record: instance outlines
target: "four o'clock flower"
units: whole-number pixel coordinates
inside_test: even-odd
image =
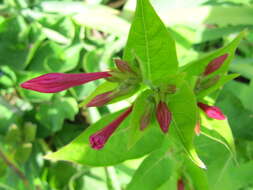
[[[220,68],[228,56],[229,54],[226,53],[226,54],[220,56],[211,61],[207,66],[203,74],[204,74],[204,76],[208,75],[214,72]]]
[[[92,148],[98,150],[104,147],[105,144],[110,137],[113,133],[119,126],[126,117],[130,114],[132,110],[132,106],[131,106],[124,112],[115,120],[105,127],[100,130],[94,134],[90,136],[89,140]]]
[[[206,104],[199,102],[197,104],[199,108],[203,110],[208,117],[211,118],[219,120],[225,120],[226,118],[225,116],[219,108],[215,106],[210,106]]]
[[[21,87],[24,88],[44,93],[54,93],[62,91],[72,87],[87,83],[88,82],[103,78],[109,77],[112,75],[108,72],[96,72],[92,73],[85,73],[75,74],[55,73],[49,73],[32,79],[25,82],[21,84]]]
[[[161,129],[164,133],[167,133],[171,122],[172,116],[172,114],[169,109],[166,103],[162,101],[160,101],[157,106],[156,111],[156,117]]]

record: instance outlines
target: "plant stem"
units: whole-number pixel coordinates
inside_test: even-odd
[[[8,158],[0,148],[0,158],[4,161],[6,165],[12,169],[22,181],[27,189],[30,189],[28,180],[27,179],[23,172],[10,160]]]

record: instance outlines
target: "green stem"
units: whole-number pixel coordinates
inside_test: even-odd
[[[0,158],[4,161],[6,165],[12,169],[22,181],[27,189],[30,189],[29,183],[26,177],[22,171],[13,163],[12,162],[5,154],[1,149],[0,152]]]

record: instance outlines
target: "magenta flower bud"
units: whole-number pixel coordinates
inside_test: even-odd
[[[110,137],[119,126],[126,117],[130,114],[132,110],[132,106],[131,106],[124,112],[115,120],[105,127],[98,131],[94,134],[90,136],[89,140],[92,148],[98,150],[103,148],[105,144],[108,140]]]
[[[201,127],[200,120],[198,120],[195,126],[194,130],[196,135],[199,136],[201,132]]]
[[[177,190],[184,190],[185,188],[184,183],[182,179],[179,179],[177,182]]]
[[[111,75],[107,72],[96,72],[92,73],[85,73],[75,74],[55,73],[49,73],[35,78],[27,81],[21,84],[21,87],[24,88],[44,93],[53,93],[62,91],[72,87],[76,86],[95,80],[103,78],[110,77]]]
[[[207,66],[204,72],[204,74],[205,76],[210,74],[214,72],[219,69],[224,62],[228,56],[229,54],[226,53],[226,54],[220,56],[211,61]]]
[[[114,60],[117,67],[121,72],[133,72],[131,68],[129,67],[128,63],[120,59],[116,59]]]
[[[110,92],[101,93],[103,94],[98,95],[92,99],[89,103],[87,103],[86,107],[97,107],[102,106],[109,102],[110,101],[114,98],[113,93],[113,91],[108,91]]]
[[[172,116],[172,114],[168,108],[168,107],[165,102],[160,101],[156,109],[156,117],[161,129],[164,133],[167,133],[171,122]]]
[[[210,106],[206,104],[199,102],[198,103],[198,107],[203,110],[208,117],[211,118],[219,120],[225,120],[226,118],[225,116],[219,108],[215,106]]]

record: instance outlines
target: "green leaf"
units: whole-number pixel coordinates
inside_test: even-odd
[[[170,158],[170,155],[163,150],[157,150],[147,157],[142,163],[135,173],[131,181],[127,187],[126,190],[137,190],[141,189],[150,190],[155,190],[168,180],[170,177],[175,171],[174,172],[175,165],[174,161]]]
[[[227,120],[222,120],[208,119],[205,114],[204,116],[202,113],[201,118],[201,125],[203,125],[201,128],[201,133],[202,133],[207,136],[214,140],[215,140],[223,144],[231,153],[235,158],[236,153],[233,135],[228,122]]]
[[[243,105],[244,108],[253,112],[253,103],[252,99],[253,89],[253,81],[252,79],[249,86],[248,84],[234,81],[232,81],[226,85],[224,87],[226,91],[230,91],[227,93],[232,93],[234,95],[240,100]],[[238,93],[239,92],[241,93]]]
[[[14,16],[4,20],[4,22],[0,23],[0,38],[1,42],[0,47],[0,55],[1,53],[0,60],[0,65],[7,65],[15,70],[22,69],[26,66],[24,64],[29,50],[28,45],[25,41],[21,39],[19,35],[21,34],[22,30],[22,26],[24,23],[23,17],[14,17]]]
[[[129,126],[129,137],[128,144],[129,148],[136,144],[136,142],[140,140],[140,139],[148,129],[146,129],[144,130],[146,131],[141,131],[140,126],[140,120],[145,111],[145,105],[150,106],[148,105],[152,103],[150,102],[148,102],[147,98],[149,97],[152,92],[151,90],[145,90],[138,96],[134,103],[133,110],[131,114],[130,122]],[[147,128],[151,127],[149,126],[147,126]],[[151,118],[150,117],[150,122],[151,122]],[[152,115],[149,116],[151,117]]]
[[[165,77],[175,75],[177,72],[178,65],[174,41],[170,34],[162,22],[149,2],[149,0],[138,0],[135,15],[130,31],[127,44],[124,53],[124,60],[131,62],[135,55],[141,60],[140,66],[142,73],[144,82],[148,84],[154,85],[158,85],[164,82],[161,76]]]
[[[210,189],[217,190],[232,190],[245,189],[242,187],[246,187],[252,183],[252,161],[248,161],[244,160],[242,163],[236,164],[234,163],[230,153],[227,149],[216,142],[206,138],[200,136],[197,140],[196,144],[198,145],[198,149],[200,154],[203,158],[207,164],[208,168],[206,171],[209,179]],[[213,156],[217,154],[219,156]]]
[[[186,161],[185,159],[184,165],[186,169],[186,171],[193,184],[195,190],[208,190],[210,189],[209,186],[206,170],[204,170],[196,166],[193,162],[188,159]]]
[[[97,166],[102,166],[113,165],[124,161],[125,160],[136,158],[143,156],[160,147],[164,139],[164,136],[157,127],[153,127],[150,131],[143,136],[141,140],[136,143],[132,148],[128,149],[127,146],[128,135],[129,128],[127,128],[129,121],[129,117],[124,121],[116,131],[110,138],[103,149],[99,150],[95,150],[90,147],[89,136],[93,134],[100,129],[104,127],[115,119],[121,112],[117,112],[115,113],[109,114],[104,117],[94,124],[92,125],[73,141],[69,144],[54,153],[47,155],[46,158],[52,160],[65,160],[79,163],[84,165]]]
[[[253,79],[253,63],[252,58],[236,58],[232,64],[230,66],[230,70],[234,72],[239,73],[245,77],[252,79]]]
[[[241,89],[234,85],[230,86],[230,82],[222,91],[219,97],[218,96],[217,104],[227,116],[230,125],[236,138],[252,140],[253,138],[253,131],[252,124],[253,120],[252,115],[253,112],[245,108],[240,100],[234,93],[230,91],[230,87],[235,88],[232,90],[236,90],[235,94],[238,94],[238,90],[241,94]],[[220,126],[219,124],[217,127]]]
[[[129,29],[129,23],[123,19],[116,15],[120,13],[118,11],[103,5],[93,5],[81,2],[59,2],[53,1],[55,2],[45,1],[47,2],[42,2],[40,5],[42,9],[46,12],[50,12],[53,13],[57,12],[62,14],[65,15],[74,15],[73,19],[77,24],[85,26],[92,28],[121,37],[125,37],[126,36]]]
[[[74,98],[66,97],[67,98],[61,97],[63,98],[58,97],[56,100],[50,103],[46,104],[42,104],[39,108],[38,113],[37,111],[36,117],[40,123],[50,130],[51,131],[55,132],[61,129],[63,124],[64,120],[67,119],[73,120],[75,115],[78,113],[78,106],[76,101]]]
[[[170,132],[169,132],[174,138],[175,136],[177,140],[181,145],[191,160],[197,165],[202,168],[206,168],[205,167],[204,163],[200,160],[197,154],[193,144],[193,139],[195,135],[194,130],[195,126],[197,122],[197,115],[198,113],[196,99],[194,94],[192,90],[189,85],[184,81],[180,87],[177,91],[176,94],[173,94],[167,98],[168,104],[168,106],[172,113],[172,124],[170,127]],[[170,134],[168,137],[171,138]]]

